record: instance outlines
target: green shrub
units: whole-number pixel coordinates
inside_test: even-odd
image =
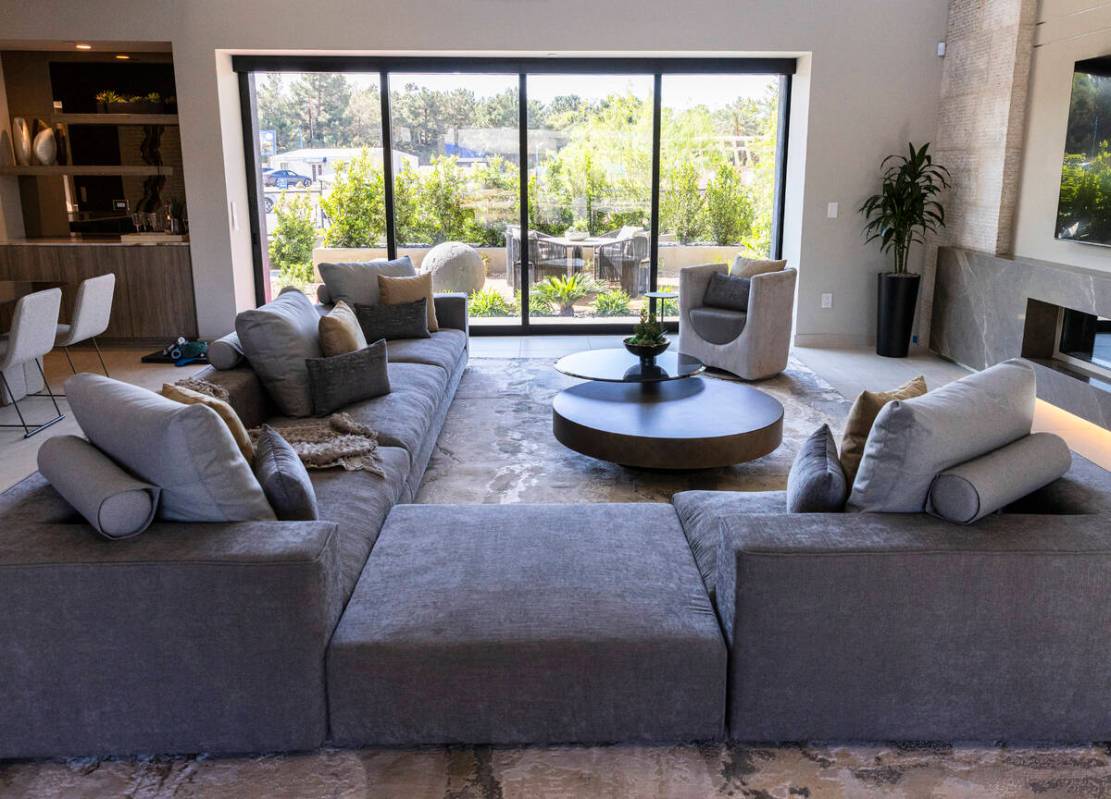
[[[686,245],[698,240],[704,233],[706,225],[704,210],[705,200],[699,187],[700,177],[699,172],[693,163],[687,161],[667,173],[661,181],[660,209],[661,231],[673,232],[682,244]]]
[[[358,156],[347,162],[337,165],[333,187],[326,197],[321,198],[320,205],[330,221],[324,239],[326,246],[339,247],[370,247],[380,245],[385,239],[384,188],[383,173],[371,163],[368,152],[364,147]]]
[[[550,277],[536,285],[533,290],[538,295],[559,308],[559,316],[574,316],[574,304],[596,290],[594,282],[586,273],[578,273],[567,277],[555,276]]]
[[[312,220],[312,206],[308,197],[304,195],[289,197],[283,192],[275,206],[276,223],[270,237],[269,254],[271,264],[277,268],[284,284],[301,286],[313,280],[312,252],[318,238]]]
[[[595,300],[594,309],[597,316],[605,317],[626,316],[631,315],[630,304],[630,296],[623,290],[618,289],[598,294]]]
[[[547,317],[554,316],[555,314],[552,302],[534,290],[529,294],[529,313],[530,317]],[[515,313],[519,313],[521,306],[521,290],[516,290],[514,304],[515,308]]]
[[[706,217],[711,238],[717,245],[727,245],[739,243],[750,233],[754,219],[754,209],[752,201],[737,172],[730,163],[722,163],[706,188]]]
[[[475,317],[509,317],[516,316],[518,312],[516,304],[508,300],[495,289],[485,289],[472,292],[469,298],[470,316]]]

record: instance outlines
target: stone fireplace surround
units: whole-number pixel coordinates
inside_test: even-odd
[[[1052,358],[1057,307],[1111,317],[1111,273],[1024,258],[1014,258],[943,246],[938,252],[933,305],[930,348],[939,355],[977,371],[1010,358],[1024,358],[1034,365],[1038,379],[1038,397],[1106,429],[1111,429],[1111,391],[1101,382]]]

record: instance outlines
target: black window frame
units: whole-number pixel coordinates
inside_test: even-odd
[[[489,74],[514,74],[518,76],[519,123],[520,230],[528,231],[528,171],[527,76],[531,74],[626,74],[650,76],[653,81],[653,115],[650,241],[650,289],[657,288],[658,260],[662,84],[663,75],[697,74],[718,75],[758,74],[779,75],[780,80],[772,228],[773,258],[782,258],[791,90],[797,63],[795,58],[745,58],[573,57],[305,56],[283,55],[233,55],[232,68],[238,74],[250,217],[256,303],[263,304],[269,277],[268,257],[263,248],[264,212],[259,200],[262,194],[255,85],[255,74],[271,72],[343,72],[378,73],[382,115],[384,198],[388,258],[396,257],[393,172],[389,87],[390,73]],[[521,313],[519,324],[472,325],[471,335],[516,335],[527,334],[612,333],[629,326],[618,322],[558,323],[530,324],[528,316],[528,246],[522,248]],[[678,322],[669,320],[665,326],[674,332]]]

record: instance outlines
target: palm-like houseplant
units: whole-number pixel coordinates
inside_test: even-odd
[[[939,200],[940,193],[949,186],[949,171],[943,166],[933,162],[928,143],[917,149],[911,142],[907,155],[889,155],[882,163],[882,185],[880,193],[868,197],[859,210],[866,220],[864,231],[867,242],[879,241],[881,250],[893,256],[894,270],[879,274],[877,333],[877,354],[893,357],[905,357],[908,353],[921,276],[908,272],[908,256],[914,243],[925,244],[925,234],[935,232],[945,225],[944,209]]]

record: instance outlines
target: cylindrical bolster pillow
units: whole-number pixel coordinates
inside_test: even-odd
[[[1065,442],[1057,436],[1049,433],[1036,433],[941,473],[933,481],[928,498],[927,511],[950,522],[970,524],[1054,481],[1066,473],[1071,466],[1071,454]]]
[[[237,333],[233,332],[209,343],[208,358],[211,365],[219,370],[227,370],[235,368],[244,360],[244,354]]]
[[[38,451],[38,469],[65,500],[81,513],[98,532],[110,539],[126,538],[140,533],[148,527],[154,517],[160,493],[159,488],[134,478],[98,449],[82,438],[66,435],[46,440]]]

